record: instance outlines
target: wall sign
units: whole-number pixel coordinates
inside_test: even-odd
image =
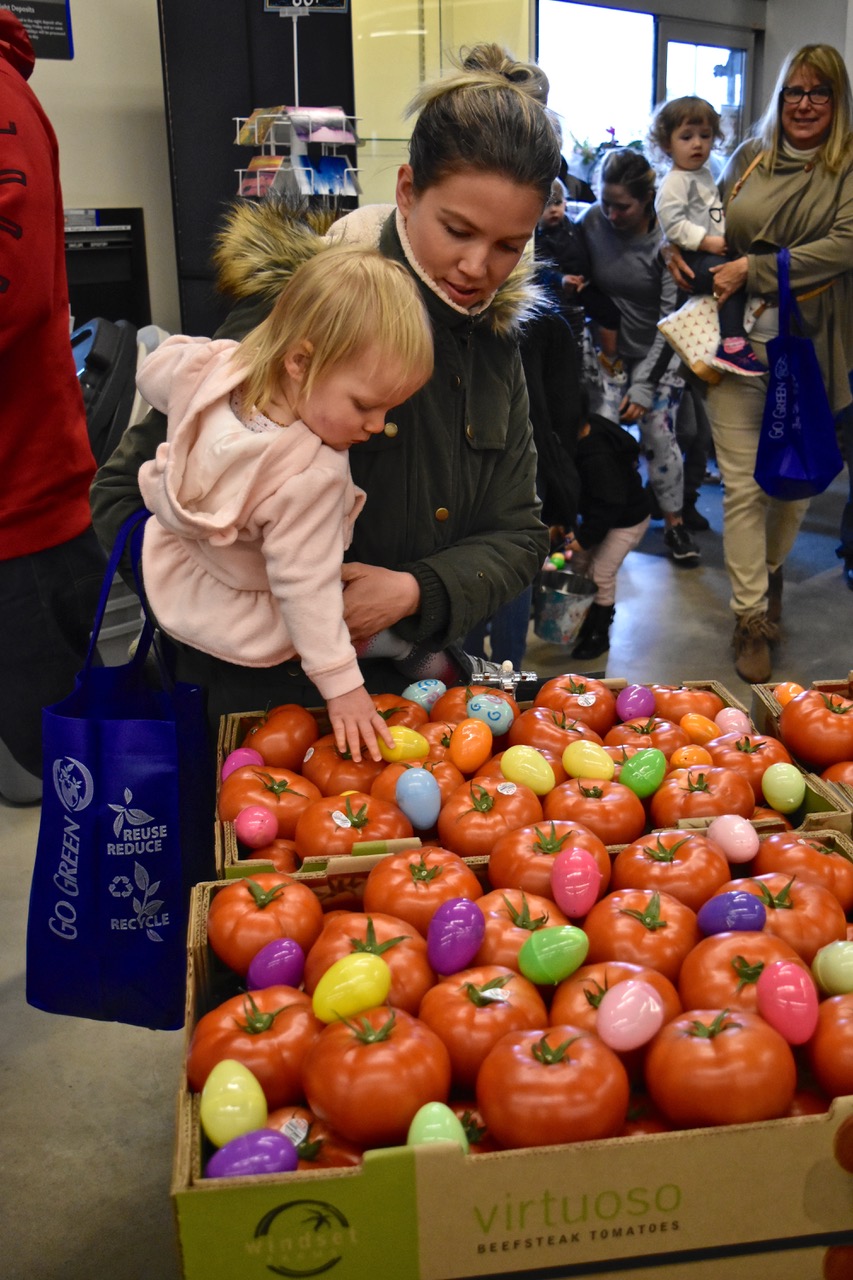
[[[313,12],[324,12],[347,13],[349,0],[264,0],[264,11],[276,13],[287,16],[298,16]]]
[[[48,59],[67,60],[74,59],[70,12],[70,0],[4,0],[4,5],[20,22],[27,32],[37,59]]]

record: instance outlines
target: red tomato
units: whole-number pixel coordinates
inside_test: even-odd
[[[320,902],[310,888],[288,875],[272,872],[259,872],[231,882],[213,894],[207,920],[207,935],[212,950],[229,967],[237,973],[245,975],[254,956],[267,942],[284,937],[294,939],[307,954],[322,929],[324,920]]]
[[[391,985],[387,1000],[389,1005],[415,1015],[425,993],[436,979],[429,964],[426,941],[414,926],[400,918],[375,912],[368,914],[355,911],[337,913],[328,917],[322,931],[306,956],[304,974],[304,988],[312,995],[321,978],[336,960],[355,953],[368,953],[380,956],[388,965],[391,972]]]
[[[444,1041],[450,1055],[454,1088],[466,1090],[474,1087],[479,1069],[488,1052],[501,1037],[511,1031],[546,1028],[548,1024],[548,1013],[544,1002],[535,985],[512,969],[497,965],[483,965],[448,976],[425,992],[418,1016]]]
[[[668,893],[639,889],[627,889],[612,892],[596,903],[585,918],[583,928],[589,940],[588,963],[617,960],[643,965],[657,970],[674,983],[685,958],[700,936],[695,913]]]
[[[822,779],[831,782],[843,783],[850,787],[853,787],[853,761],[847,760],[830,765],[824,769],[820,775]]]
[[[377,711],[389,726],[396,725],[402,725],[416,729],[420,732],[421,728],[429,719],[428,711],[419,704],[400,695],[390,694],[372,694],[371,696]]]
[[[763,803],[761,780],[767,767],[775,763],[791,763],[791,757],[786,747],[777,739],[757,733],[727,733],[705,744],[715,766],[733,769],[746,777],[752,788],[756,804]]]
[[[853,993],[845,993],[821,1001],[818,1011],[818,1025],[813,1035],[806,1045],[806,1052],[811,1068],[818,1083],[830,1098],[853,1094]]]
[[[296,851],[295,842],[291,839],[277,838],[270,844],[261,848],[251,850],[249,855],[240,859],[241,862],[263,861],[271,864],[275,870],[289,875],[300,868],[300,859]]]
[[[632,1091],[626,1121],[618,1136],[626,1137],[667,1132],[671,1132],[673,1127],[658,1109],[651,1102],[646,1094]]]
[[[717,846],[701,833],[679,830],[664,830],[642,836],[621,850],[613,863],[611,885],[612,889],[639,888],[663,890],[697,912],[703,904],[731,875],[728,862]]]
[[[756,1014],[703,1009],[687,1011],[663,1027],[649,1046],[645,1062],[646,1087],[653,1101],[669,1120],[680,1127],[749,1123],[782,1117],[791,1105],[796,1086],[796,1064],[790,1047],[780,1034]]]
[[[335,795],[345,791],[359,791],[368,792],[376,778],[386,766],[384,760],[374,761],[366,753],[360,762],[355,762],[349,752],[340,753],[335,744],[334,734],[322,736],[308,751],[302,765],[302,774],[318,787],[322,795]]]
[[[553,821],[518,828],[500,837],[493,846],[488,865],[489,881],[494,888],[515,888],[547,898],[553,897],[551,886],[551,872],[556,855],[564,849],[575,846],[584,849],[593,856],[602,876],[600,895],[607,891],[611,873],[610,857],[606,846],[592,831],[580,824],[564,821]]]
[[[469,1153],[473,1155],[500,1150],[500,1146],[490,1133],[473,1098],[451,1099],[449,1106],[462,1124],[469,1144]]]
[[[756,876],[775,871],[789,876],[796,875],[800,880],[821,885],[832,892],[846,914],[853,908],[853,857],[847,849],[824,840],[819,834],[783,832],[771,835],[762,840],[751,868]]]
[[[530,745],[539,750],[546,749],[552,751],[559,759],[567,745],[576,740],[583,739],[601,743],[601,738],[585,721],[572,717],[562,710],[544,706],[534,706],[522,712],[512,724],[507,736],[509,745]]]
[[[454,725],[447,721],[429,721],[421,726],[418,730],[431,746],[426,761],[439,761],[445,758],[448,750]]]
[[[445,721],[455,724],[468,716],[467,703],[473,697],[479,694],[488,694],[502,698],[512,709],[515,718],[519,713],[518,704],[512,695],[498,687],[480,684],[472,684],[463,686],[454,686],[439,698],[430,710],[429,718],[433,721]]]
[[[451,1080],[450,1058],[442,1040],[424,1023],[401,1010],[381,1006],[364,1012],[354,1023],[337,1022],[329,1024],[310,1046],[303,1063],[303,1084],[308,1104],[318,1117],[350,1141],[366,1147],[404,1144],[414,1114],[427,1102],[447,1102]]]
[[[493,741],[492,731],[485,722],[476,718],[466,717],[454,726],[446,756],[463,775],[472,776],[486,762],[492,753]]]
[[[502,779],[479,776],[467,782],[453,793],[440,812],[437,826],[439,838],[443,846],[466,857],[489,854],[499,836],[510,830],[542,819],[542,805],[531,788]]]
[[[686,956],[678,978],[679,995],[685,1008],[725,1008],[757,1012],[756,984],[765,968],[776,961],[793,961],[807,967],[795,950],[781,938],[771,933],[746,931],[727,931],[702,939]]]
[[[350,854],[355,844],[370,841],[413,837],[413,828],[398,806],[366,794],[356,791],[346,795],[337,794],[325,795],[306,808],[296,825],[295,840],[299,857],[329,857]]]
[[[288,986],[278,985],[238,995],[229,999],[201,1017],[192,1034],[187,1055],[187,1079],[192,1090],[200,1092],[212,1068],[223,1060],[234,1059],[249,1069],[261,1085],[270,1109],[300,1100],[302,1094],[301,1075],[302,1061],[309,1045],[322,1029],[323,1023],[313,1015],[311,998],[303,992]]]
[[[577,778],[572,778],[554,788],[544,799],[544,816],[550,820],[561,819],[580,823],[587,827],[607,845],[627,843],[637,838],[646,827],[646,814],[642,802],[632,790],[619,782]]]
[[[676,723],[655,716],[633,718],[613,726],[605,737],[605,745],[609,746],[628,745],[640,748],[654,747],[660,750],[668,760],[676,749],[689,745],[690,738],[686,731]]]
[[[430,921],[436,910],[443,902],[460,897],[475,900],[482,896],[483,890],[474,872],[458,855],[436,846],[428,846],[418,850],[386,855],[370,871],[364,886],[364,910],[368,913],[378,912],[396,916],[406,921],[426,937]]]
[[[629,979],[646,982],[656,990],[664,1006],[664,1022],[670,1021],[682,1011],[682,1004],[674,984],[658,970],[633,963],[611,960],[584,965],[557,986],[551,1002],[550,1019],[553,1023],[569,1023],[590,1031],[595,1031],[598,1008],[605,993],[614,986]]]
[[[500,965],[518,972],[518,952],[533,932],[545,927],[570,924],[569,920],[551,899],[513,889],[493,890],[477,900],[485,918],[485,933],[483,942],[474,959],[474,966]]]
[[[763,902],[767,912],[764,930],[782,938],[810,965],[820,947],[833,941],[845,939],[847,924],[843,910],[834,895],[827,889],[796,876],[773,872],[742,879],[733,880],[721,886],[717,893],[740,890],[754,894]]]
[[[755,807],[755,798],[751,786],[744,776],[733,770],[715,767],[676,770],[666,776],[657,791],[651,796],[650,811],[653,827],[675,827],[681,818],[713,817],[728,814],[736,814],[750,819]]]
[[[283,704],[270,709],[261,720],[247,731],[241,745],[259,751],[267,765],[286,768],[296,772],[300,771],[306,751],[320,736],[317,720],[309,710],[297,704]]]
[[[241,810],[251,805],[259,805],[269,810],[275,815],[278,825],[278,838],[292,839],[298,818],[311,803],[321,798],[321,792],[312,782],[289,769],[279,767],[243,766],[236,769],[221,783],[217,808],[218,817],[222,822],[234,821]]]
[[[783,742],[797,759],[819,770],[832,764],[853,759],[853,700],[812,689],[795,696],[782,709],[779,719],[779,733]]]
[[[652,683],[649,687],[655,698],[655,711],[657,715],[675,722],[679,722],[683,715],[690,713],[698,713],[712,720],[725,705],[723,699],[711,690]]]
[[[629,1101],[628,1076],[619,1058],[596,1036],[569,1025],[557,1025],[544,1032],[540,1030],[511,1032],[498,1041],[484,1060],[477,1079],[477,1102],[489,1130],[502,1146],[512,1148],[561,1144],[616,1136],[624,1125]]]
[[[363,1160],[363,1151],[361,1147],[344,1139],[326,1124],[318,1119],[309,1108],[298,1105],[289,1105],[270,1112],[264,1127],[278,1130],[295,1143],[299,1154],[299,1170],[351,1167],[361,1164]]]
[[[534,705],[538,707],[549,707],[564,711],[568,716],[586,722],[602,738],[615,723],[617,718],[615,694],[601,681],[580,675],[566,674],[547,681],[535,696]]]

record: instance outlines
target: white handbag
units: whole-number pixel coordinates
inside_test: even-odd
[[[691,295],[679,309],[659,321],[657,327],[680,358],[697,377],[711,384],[719,382],[723,374],[711,364],[721,342],[717,302],[711,295]],[[745,331],[749,332],[763,304],[761,298],[748,300],[744,322]]]

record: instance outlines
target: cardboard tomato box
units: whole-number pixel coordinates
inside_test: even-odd
[[[732,1262],[724,1270],[708,1270],[723,1257],[747,1249],[780,1250],[785,1243],[817,1259],[828,1244],[853,1243],[853,1097],[836,1099],[826,1115],[468,1156],[451,1143],[368,1151],[360,1168],[233,1179],[205,1180],[197,1100],[183,1087],[179,1095],[172,1191],[185,1280],[268,1280],[271,1274],[297,1277],[330,1273],[342,1280],[440,1280],[525,1274],[565,1276],[612,1273],[639,1266],[654,1275],[689,1280],[744,1276],[808,1280],[809,1272],[768,1269]],[[206,920],[211,898],[225,886],[220,882],[200,885],[194,890],[188,975],[187,1037],[199,1016],[233,992],[235,979],[206,947]],[[688,1264],[705,1270],[678,1270]]]
[[[776,699],[774,692],[776,683],[752,686],[752,697],[751,716],[759,732],[780,738],[779,723],[782,708]],[[853,670],[846,679],[813,681],[809,687],[830,694],[835,694],[848,699],[853,699]],[[843,782],[829,782],[820,780],[845,808],[853,810],[853,787]]]

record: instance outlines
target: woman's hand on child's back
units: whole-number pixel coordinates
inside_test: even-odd
[[[717,255],[725,255],[727,249],[725,237],[717,235],[706,235],[700,243],[699,248],[701,252]]]
[[[393,748],[394,740],[385,721],[378,713],[372,698],[363,685],[345,694],[327,700],[327,710],[336,745],[341,754],[348,752],[357,763],[362,757],[361,746],[363,742],[371,758],[376,761],[382,760],[377,741],[379,735],[389,748]]]

